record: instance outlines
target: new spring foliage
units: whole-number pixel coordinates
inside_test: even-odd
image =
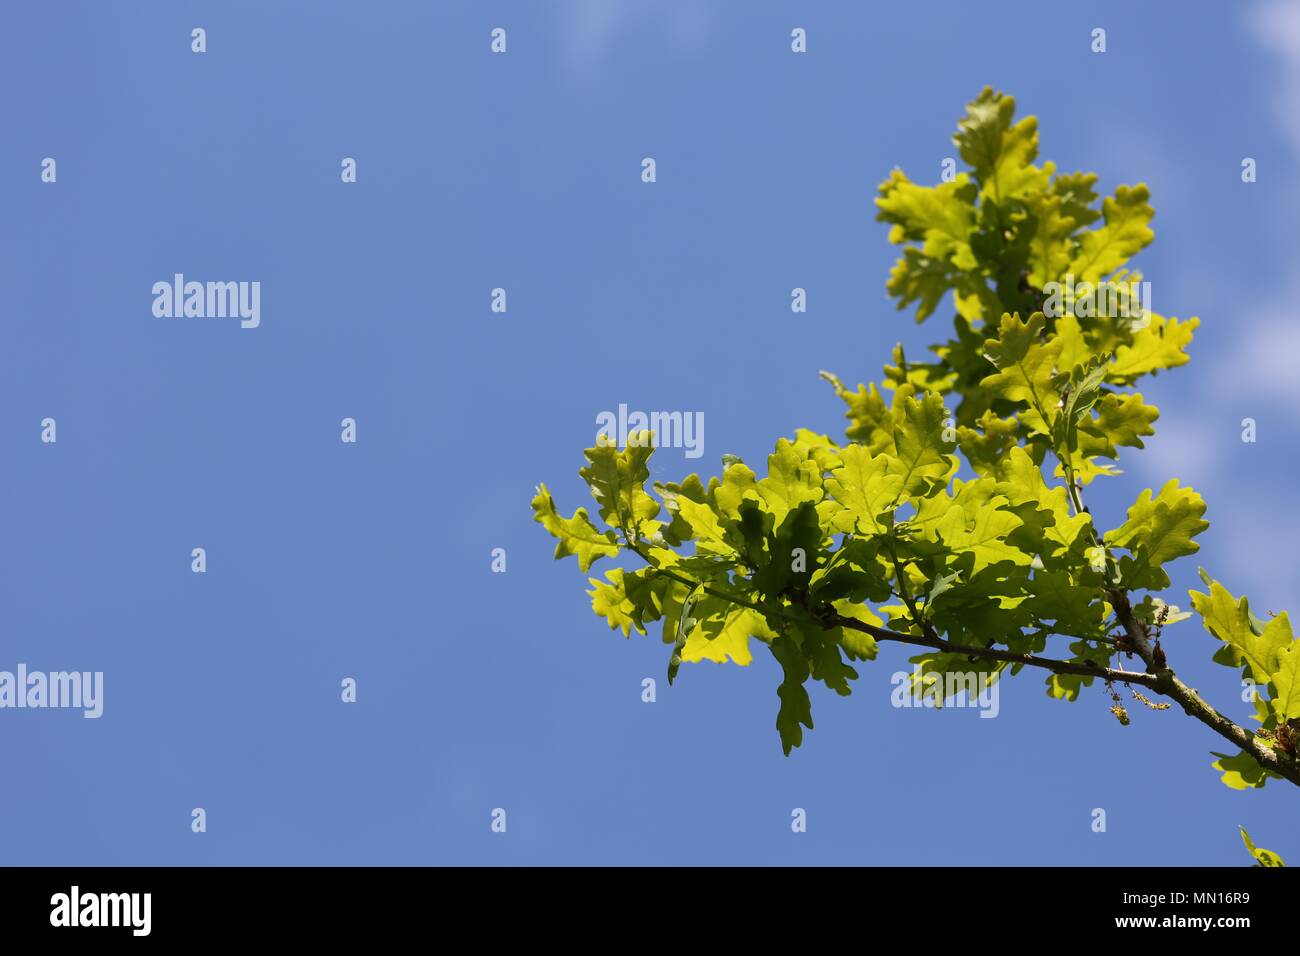
[[[556,557],[575,556],[584,573],[603,557],[622,564],[588,580],[593,611],[621,634],[657,632],[670,647],[668,673],[703,660],[747,666],[757,650],[773,654],[782,669],[776,725],[787,754],[813,725],[808,684],[815,681],[847,697],[863,663],[877,657],[876,640],[844,620],[961,645],[1042,654],[1100,668],[1119,667],[1127,654],[1124,616],[1159,644],[1163,629],[1189,617],[1159,595],[1171,585],[1167,566],[1196,553],[1207,525],[1203,498],[1176,478],[1138,492],[1125,516],[1106,521],[1082,507],[1087,485],[1117,476],[1119,459],[1143,448],[1160,414],[1140,390],[1145,379],[1185,364],[1198,318],[1121,314],[1123,297],[1093,294],[1142,281],[1128,263],[1153,239],[1148,188],[1140,183],[1100,196],[1095,173],[1065,172],[1039,159],[1037,119],[1015,120],[1013,98],[985,89],[967,108],[952,139],[967,169],[934,186],[917,184],[896,168],[878,188],[877,215],[901,253],[887,281],[888,293],[920,323],[951,303],[952,331],[921,361],[910,361],[897,346],[879,381],[849,389],[835,374],[822,373],[846,407],[847,427],[842,441],[804,428],[778,442],[765,463],[725,458],[721,473],[650,484],[651,443],[590,447],[581,472],[595,503],[564,516],[543,484],[532,502],[535,517],[557,541]],[[1190,604],[1218,645],[1214,658],[1257,685],[1255,740],[1293,756],[1300,731],[1300,650],[1285,613],[1262,622],[1239,597],[1203,573],[1206,591],[1190,593]],[[1230,787],[1259,787],[1273,774],[1244,749],[1214,764]],[[969,655],[927,649],[911,660],[930,673],[971,669]],[[1074,701],[1094,677],[1051,672],[1044,688],[1052,697]],[[1017,663],[981,662],[995,680],[1024,668]]]

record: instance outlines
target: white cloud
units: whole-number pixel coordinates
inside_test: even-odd
[[[1211,352],[1203,349],[1192,352],[1204,385],[1196,393],[1198,400],[1161,417],[1147,453],[1132,457],[1140,471],[1154,481],[1169,474],[1183,477],[1211,493],[1230,493],[1239,476],[1232,476],[1233,464],[1222,453],[1225,441],[1236,443],[1239,433],[1208,435],[1199,423],[1217,419],[1222,430],[1222,415],[1208,413],[1228,403],[1250,417],[1300,428],[1300,285],[1290,277],[1270,287],[1255,288],[1236,305],[1236,315],[1217,315],[1210,320],[1232,329],[1228,346]],[[1266,59],[1278,72],[1278,82],[1272,86],[1270,107],[1278,132],[1294,151],[1294,160],[1300,157],[1300,38],[1300,0],[1268,0],[1243,8],[1245,32],[1261,47]],[[1179,288],[1184,292],[1197,281],[1183,276]],[[1279,243],[1291,242],[1290,235],[1278,235]],[[1253,538],[1256,533],[1243,530],[1239,534]],[[1210,280],[1212,270],[1198,270]],[[1300,209],[1292,198],[1283,200]]]
[[[715,12],[711,6],[696,0],[576,0],[569,30],[569,57],[571,64],[581,67],[591,66],[609,52],[615,43],[629,39],[635,34],[645,35],[656,30],[678,49],[686,50],[699,47],[714,28]]]
[[[1162,410],[1162,416],[1155,424],[1156,436],[1144,439],[1145,447],[1142,451],[1130,450],[1127,457],[1121,456],[1121,466],[1127,467],[1131,464],[1157,491],[1170,478],[1177,477],[1183,483],[1199,488],[1206,486],[1213,478],[1217,470],[1217,463],[1225,435],[1210,435],[1197,412],[1183,412],[1175,421],[1168,411]],[[1237,436],[1234,432],[1230,437],[1235,440]]]
[[[1273,108],[1280,131],[1288,138],[1296,152],[1300,156],[1300,125],[1295,120],[1300,114],[1300,0],[1271,0],[1248,8],[1246,19],[1247,32],[1270,54],[1277,59],[1281,67],[1282,79],[1276,91]]]
[[[1272,410],[1284,412],[1293,420],[1300,421],[1300,326],[1300,312],[1294,305],[1300,301],[1296,293],[1274,293],[1267,305],[1247,316],[1231,350],[1215,360],[1212,378],[1214,385],[1208,394],[1239,400],[1256,400],[1269,403]]]
[[[1255,417],[1277,412],[1293,423],[1300,422],[1300,322],[1300,285],[1292,276],[1271,288],[1256,288],[1244,301],[1246,310],[1234,327],[1233,345],[1227,350],[1209,358],[1212,366],[1207,397],[1226,398],[1240,404],[1259,403],[1262,407]],[[1245,8],[1244,24],[1247,33],[1262,47],[1268,59],[1278,70],[1279,81],[1272,86],[1270,105],[1278,133],[1292,146],[1294,160],[1300,161],[1300,57],[1300,0],[1268,0]],[[1300,210],[1290,190],[1282,190],[1283,201]],[[1278,242],[1289,243],[1292,238],[1281,234]]]

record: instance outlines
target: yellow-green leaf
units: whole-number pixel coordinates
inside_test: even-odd
[[[1291,643],[1281,647],[1277,653],[1277,667],[1272,676],[1272,683],[1277,691],[1272,701],[1274,711],[1279,722],[1300,718],[1300,643],[1292,639]],[[1271,624],[1287,621],[1284,613],[1272,620]],[[1289,632],[1289,621],[1284,627]]]
[[[1259,867],[1286,867],[1283,859],[1277,854],[1269,850],[1256,846],[1244,827],[1239,827],[1243,841],[1249,853],[1255,858]]]
[[[1080,235],[1077,252],[1067,269],[1077,282],[1096,282],[1123,266],[1130,258],[1152,241],[1154,233],[1148,226],[1155,213],[1149,203],[1149,191],[1145,183],[1133,187],[1119,186],[1114,197],[1107,197],[1103,202],[1104,227]]]
[[[1219,582],[1212,581],[1209,594],[1195,591],[1190,592],[1193,608],[1201,616],[1204,626],[1211,634],[1231,647],[1237,664],[1244,663],[1254,681],[1261,686],[1267,685],[1279,668],[1281,651],[1291,645],[1293,638],[1289,621],[1285,613],[1271,619],[1257,630],[1253,624],[1246,597],[1236,598]]]
[[[1058,336],[1042,341],[1045,322],[1043,313],[1035,313],[1023,323],[1015,314],[1003,314],[998,338],[988,341],[984,353],[998,370],[981,381],[980,386],[1005,399],[1026,403],[1028,408],[1018,417],[1033,431],[1050,435],[1055,406],[1060,402],[1054,384],[1057,372],[1057,360],[1065,344]]]
[[[617,540],[612,530],[602,532],[595,527],[584,508],[578,508],[572,518],[564,518],[556,511],[554,501],[543,483],[538,486],[537,493],[531,503],[535,520],[542,524],[546,531],[558,539],[555,554],[557,559],[570,555],[578,556],[580,569],[585,572],[595,560],[603,556],[613,556],[619,553]]]
[[[1122,526],[1107,533],[1104,540],[1109,544],[1129,550],[1132,556],[1121,561],[1121,570],[1125,584],[1131,588],[1146,588],[1158,590],[1169,586],[1170,581],[1162,566],[1170,560],[1197,552],[1200,546],[1191,539],[1210,526],[1201,518],[1206,509],[1204,500],[1191,488],[1180,487],[1177,479],[1171,479],[1154,498],[1151,489],[1145,489],[1128,512],[1128,520]]]
[[[1199,319],[1191,318],[1181,322],[1175,318],[1168,318],[1152,313],[1144,326],[1133,333],[1132,343],[1119,346],[1107,372],[1110,381],[1122,384],[1130,383],[1141,375],[1181,366],[1190,360],[1185,350],[1192,340],[1195,329],[1199,326]]]
[[[902,475],[890,473],[890,460],[885,454],[873,456],[863,445],[849,445],[841,453],[841,464],[826,481],[826,490],[844,509],[835,514],[833,520],[835,529],[842,532],[879,533],[887,529],[888,525],[880,517],[892,511],[902,489],[904,479]]]

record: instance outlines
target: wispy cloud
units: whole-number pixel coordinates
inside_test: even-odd
[[[1300,377],[1295,373],[1300,364],[1300,282],[1290,273],[1271,286],[1256,288],[1242,304],[1244,312],[1235,331],[1233,348],[1216,363],[1209,393],[1235,400],[1268,403],[1270,411],[1282,413],[1291,424],[1300,424]],[[1258,43],[1277,73],[1278,81],[1271,86],[1270,110],[1278,135],[1291,146],[1291,170],[1270,170],[1273,180],[1294,176],[1300,167],[1300,0],[1269,0],[1244,8],[1245,32]],[[1263,228],[1287,223],[1300,209],[1300,194],[1291,189],[1280,189],[1276,201],[1291,206],[1288,217],[1263,223]],[[1293,231],[1275,237],[1282,248],[1295,242]]]
[[[1192,350],[1201,377],[1194,399],[1165,407],[1148,450],[1129,459],[1153,483],[1175,475],[1199,489],[1209,502],[1215,546],[1204,557],[1212,573],[1241,590],[1248,587],[1258,606],[1286,605],[1295,598],[1294,542],[1300,533],[1300,517],[1276,504],[1286,488],[1278,476],[1283,460],[1274,451],[1261,458],[1268,445],[1291,441],[1300,429],[1300,280],[1286,274],[1233,299],[1233,314],[1210,317],[1210,321],[1231,325],[1230,344],[1213,354]],[[1267,109],[1279,138],[1290,147],[1290,157],[1274,157],[1267,174],[1273,184],[1300,174],[1300,0],[1266,0],[1241,8],[1244,33],[1258,45],[1262,61],[1277,79],[1267,87]],[[1300,191],[1276,189],[1280,215],[1261,218],[1258,227],[1271,233],[1277,248],[1290,248],[1296,240],[1291,224],[1300,209]],[[1260,429],[1257,446],[1241,442],[1237,415],[1255,418]],[[1214,269],[1203,269],[1208,281],[1213,281]],[[1224,407],[1233,411],[1225,420]]]
[[[1300,376],[1296,373],[1300,364],[1300,320],[1295,305],[1300,299],[1300,289],[1287,288],[1270,291],[1265,304],[1253,310],[1240,328],[1231,351],[1215,364],[1211,394],[1222,397],[1255,399],[1282,413],[1294,423],[1300,424]]]
[[[648,35],[663,39],[679,50],[696,49],[704,43],[713,28],[716,15],[716,5],[698,0],[576,0],[568,33],[569,64],[578,67],[589,67],[599,63],[619,42],[643,42]]]
[[[1289,139],[1296,154],[1300,156],[1300,94],[1300,0],[1271,0],[1246,8],[1245,21],[1248,34],[1275,58],[1281,68],[1282,82],[1276,87],[1272,107],[1280,131]]]

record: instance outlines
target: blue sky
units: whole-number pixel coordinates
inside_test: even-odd
[[[775,735],[777,665],[764,653],[748,668],[694,665],[645,705],[640,680],[662,676],[668,652],[656,638],[624,641],[590,613],[584,578],[529,518],[533,485],[545,480],[566,511],[585,501],[577,471],[602,409],[703,410],[705,458],[657,453],[656,479],[717,470],[723,452],[761,462],[777,438],[803,426],[839,435],[843,409],[816,372],[871,381],[899,339],[914,353],[942,332],[939,318],[918,329],[883,293],[894,252],[870,207],[875,185],[894,165],[932,182],[964,103],[989,83],[1040,117],[1044,158],[1099,173],[1104,188],[1145,180],[1152,188],[1157,240],[1139,259],[1161,313],[1202,318],[1190,364],[1143,389],[1162,410],[1157,437],[1090,497],[1098,519],[1115,525],[1140,490],[1176,475],[1206,495],[1212,527],[1174,576],[1176,593],[1194,584],[1197,559],[1259,609],[1297,607],[1292,449],[1300,436],[1294,265],[1300,207],[1300,4],[1261,4],[831,4],[660,2],[9,4],[0,15],[5,147],[0,153],[1,444],[0,667],[105,672],[105,716],[91,721],[67,711],[0,711],[0,816],[9,821],[0,862],[26,864],[560,863],[1247,864],[1235,827],[1297,859],[1292,792],[1228,792],[1208,765],[1219,738],[1181,716],[1141,712],[1120,729],[1095,690],[1073,705],[1048,700],[1036,675],[1003,686],[1000,715],[891,708],[889,674],[908,666],[897,647],[865,666],[852,698],[813,691],[814,732],[786,759]],[[262,326],[154,318],[150,287],[179,271],[196,280],[260,280]],[[1246,718],[1233,673],[1208,662],[1215,644],[1194,619],[1169,629],[1165,647],[1184,676],[1230,714]],[[508,30],[508,53],[489,54],[489,30]],[[792,27],[808,30],[808,54],[789,53]],[[488,311],[491,288],[507,288],[509,312]],[[808,313],[789,312],[792,287],[808,289]],[[42,418],[58,420],[58,444],[38,441]],[[338,701],[343,676],[358,680],[358,703]],[[357,158],[358,183],[339,182],[343,156]],[[357,444],[339,442],[341,418],[357,419]],[[191,548],[207,549],[208,573],[190,573]],[[58,183],[40,183],[42,158],[57,158]],[[1245,416],[1258,420],[1258,443],[1238,441]],[[658,182],[640,183],[642,157],[657,159]],[[1258,160],[1258,183],[1239,181],[1244,156]],[[208,53],[189,51],[194,26],[207,29]],[[1095,26],[1108,30],[1106,54],[1088,51]],[[808,833],[790,832],[793,807],[808,811]],[[495,547],[507,549],[508,573],[489,572]],[[208,811],[207,833],[190,832],[193,807]],[[495,807],[508,811],[507,833],[489,831]],[[1107,810],[1107,833],[1091,832],[1095,807]]]

